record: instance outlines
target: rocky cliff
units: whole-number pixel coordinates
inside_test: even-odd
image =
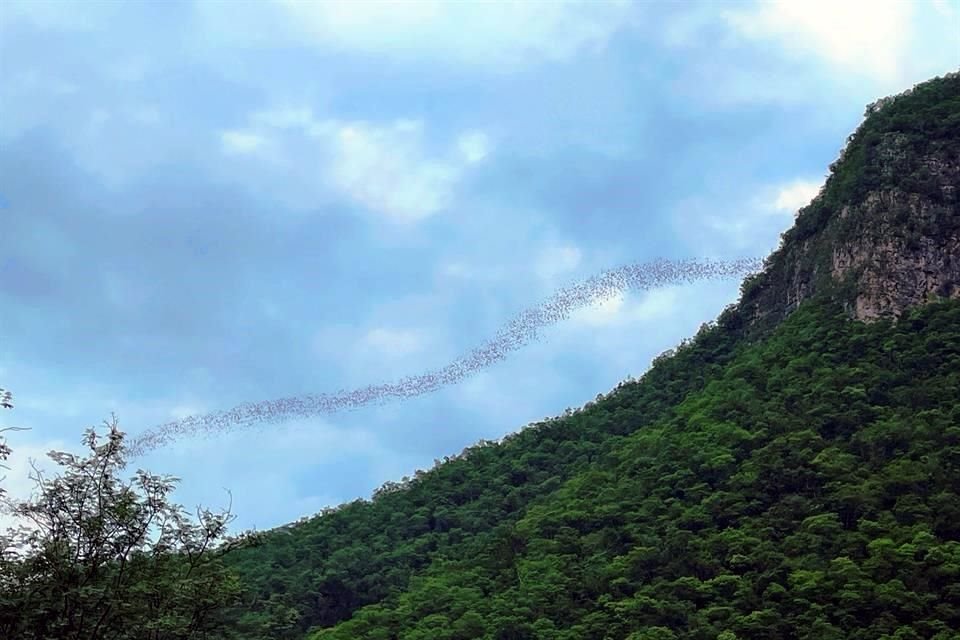
[[[738,314],[750,330],[762,330],[776,324],[803,301],[817,294],[840,300],[854,318],[867,321],[900,316],[906,308],[937,298],[960,298],[960,93],[960,72],[920,84],[901,95],[886,98],[868,106],[864,122],[851,137],[818,196],[799,212],[795,226],[783,235],[780,248],[769,257],[763,272],[746,281]]]
[[[943,228],[936,223],[945,216],[958,216],[955,203],[940,208],[930,200],[894,189],[874,192],[860,206],[863,215],[876,223],[862,234],[834,247],[831,256],[831,277],[836,283],[851,278],[855,294],[848,304],[854,317],[864,320],[898,316],[907,308],[937,297],[951,298],[960,297],[960,236],[955,225],[951,228]],[[953,183],[942,188],[950,188],[960,180],[958,165],[952,165]],[[908,222],[905,234],[904,217]],[[850,215],[845,209],[840,215]]]

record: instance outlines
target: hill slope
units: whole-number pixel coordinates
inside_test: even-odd
[[[360,609],[349,622],[310,637],[319,640],[401,637],[406,639],[541,638],[572,640],[591,638],[717,638],[724,631],[751,638],[921,638],[960,628],[960,407],[960,302],[921,307],[898,324],[865,325],[848,319],[841,309],[809,304],[790,317],[771,338],[739,354],[721,374],[666,415],[623,438],[542,501],[535,502],[513,526],[460,545],[460,553],[437,558],[399,594],[378,605]]]
[[[482,443],[412,479],[382,487],[371,501],[356,501],[268,535],[266,544],[234,556],[233,565],[250,589],[250,602],[231,624],[239,638],[316,638],[489,638],[493,639],[656,638],[946,638],[960,626],[960,373],[960,301],[916,306],[931,299],[960,297],[960,219],[956,201],[960,174],[960,77],[954,75],[921,84],[909,93],[871,106],[819,196],[800,215],[761,274],[744,283],[742,300],[673,354],[659,358],[641,381],[626,383],[582,409],[523,430],[499,443]]]

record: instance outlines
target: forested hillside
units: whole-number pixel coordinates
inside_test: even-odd
[[[859,324],[829,305],[809,305],[790,317],[767,342],[744,350],[704,387],[629,436],[582,448],[593,460],[513,524],[459,543],[455,552],[441,553],[402,591],[355,613],[351,621],[310,636],[316,640],[402,637],[411,639],[546,638],[561,640],[617,638],[949,638],[960,626],[960,407],[960,302],[924,306],[900,323]],[[615,406],[582,414],[608,417],[617,421]],[[561,447],[581,448],[572,438]]]
[[[497,443],[481,443],[429,471],[382,488],[370,501],[357,501],[268,534],[263,545],[234,553],[229,561],[249,591],[244,605],[230,614],[238,638],[572,640],[576,639],[955,638],[960,627],[960,302],[957,193],[960,173],[960,76],[926,82],[907,94],[872,105],[816,200],[805,208],[762,274],[745,282],[742,299],[684,345],[658,359],[640,381],[629,381],[584,408],[522,430]]]

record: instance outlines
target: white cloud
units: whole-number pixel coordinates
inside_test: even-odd
[[[370,490],[377,481],[400,477],[410,463],[405,456],[386,448],[378,435],[364,428],[338,425],[318,416],[270,427],[270,437],[259,436],[256,431],[241,429],[219,433],[216,438],[187,438],[174,442],[165,450],[152,453],[147,460],[136,461],[152,470],[162,462],[162,471],[183,479],[173,499],[189,506],[197,504],[218,508],[228,503],[227,489],[232,495],[233,509],[240,520],[230,529],[234,532],[250,527],[265,528],[279,525],[368,493],[343,494],[343,483],[336,489],[305,480],[305,470],[315,472],[329,465],[341,465],[348,459],[356,469],[357,479],[351,485],[370,483]],[[364,478],[364,469],[377,474],[377,479]],[[246,473],[253,464],[260,470],[257,474]],[[194,463],[199,459],[206,461],[202,466]]]
[[[438,266],[434,276],[439,280],[454,280],[460,283],[467,282],[481,283],[487,285],[515,279],[516,273],[501,262],[491,263],[485,263],[477,261],[454,260],[442,263]]]
[[[336,192],[369,210],[395,222],[407,223],[423,220],[447,208],[452,201],[458,184],[467,170],[484,160],[491,153],[491,143],[486,134],[477,130],[464,131],[455,137],[451,150],[436,149],[427,139],[423,123],[419,120],[399,119],[385,123],[316,118],[309,107],[285,105],[251,114],[248,128],[221,132],[221,144],[225,152],[237,155],[254,153],[266,160],[267,143],[270,142],[271,160],[282,165],[287,175],[299,175]]]
[[[365,328],[343,325],[330,325],[322,327],[314,333],[311,343],[312,351],[323,365],[337,367],[337,377],[342,379],[345,386],[352,387],[378,382],[385,382],[418,373],[429,367],[445,364],[446,353],[436,331],[431,332],[409,325],[398,324],[372,324]],[[405,315],[395,309],[396,315]]]
[[[487,136],[481,132],[469,132],[460,136],[457,142],[457,145],[464,160],[469,164],[474,164],[484,159],[488,154],[490,150],[490,142]]]
[[[599,49],[620,29],[633,19],[633,3],[626,0],[554,0],[550,2],[447,2],[443,0],[420,0],[413,2],[394,0],[363,1],[349,0],[274,0],[273,6],[281,10],[288,30],[318,47],[357,51],[401,58],[441,60],[488,67],[517,68],[543,61],[565,60],[584,50]],[[239,30],[238,24],[225,25],[221,16],[218,29]]]
[[[463,279],[471,279],[474,275],[474,269],[470,266],[462,262],[452,262],[442,265],[439,270],[439,275],[446,278]]]
[[[154,293],[151,287],[135,280],[133,276],[120,270],[104,268],[100,273],[101,289],[107,302],[117,309],[127,309],[140,307],[148,302]]]
[[[422,137],[422,126],[408,121],[398,121],[391,125],[376,126],[365,123],[329,123],[333,132],[321,134],[332,151],[331,176],[333,184],[351,198],[369,209],[399,221],[418,221],[439,212],[449,204],[455,184],[459,179],[462,167],[461,163],[428,156]]]
[[[574,246],[552,246],[541,251],[536,261],[534,269],[538,277],[545,280],[552,280],[561,275],[571,272],[581,264],[582,256],[580,249]]]
[[[669,48],[685,49],[680,54],[689,58],[672,80],[672,90],[702,106],[713,105],[726,109],[752,104],[787,105],[806,104],[814,116],[827,122],[881,96],[899,92],[913,84],[952,70],[960,63],[960,15],[957,0],[947,2],[954,10],[941,11],[928,0],[913,3],[908,0],[840,0],[746,0],[721,6],[717,3],[687,3],[650,31],[648,36]]]
[[[591,306],[579,309],[572,313],[570,318],[573,323],[593,327],[606,326],[614,323],[623,318],[621,314],[627,296],[623,292],[619,292]]]
[[[116,9],[114,3],[84,3],[80,5],[75,3],[28,0],[4,0],[0,14],[0,29],[22,22],[26,22],[37,28],[55,31],[88,31],[96,28],[110,18],[110,14]]]
[[[672,218],[673,225],[680,237],[690,246],[694,255],[708,255],[716,251],[727,252],[734,250],[739,251],[755,245],[755,236],[759,229],[755,222],[769,215],[758,211],[749,201],[725,207],[718,206],[717,200],[723,197],[714,194],[712,197],[692,196],[679,201],[674,207]]]
[[[703,31],[707,28],[716,20],[717,14],[709,5],[704,8],[697,8],[692,4],[683,11],[676,12],[658,28],[655,34],[667,47],[685,48],[694,44],[702,43],[704,39]]]
[[[255,124],[273,128],[288,129],[286,128],[309,127],[315,124],[312,109],[305,107],[301,107],[283,106],[255,113],[251,119]]]
[[[932,0],[932,4],[935,10],[941,15],[945,17],[953,17],[956,11],[955,7],[951,7],[948,0]]]
[[[134,83],[142,81],[154,68],[154,63],[148,59],[142,56],[133,55],[110,63],[104,66],[104,71],[107,76],[113,80],[125,83]]]
[[[726,11],[723,16],[735,31],[750,39],[779,41],[786,50],[801,56],[816,56],[835,66],[889,80],[898,78],[902,71],[902,60],[907,46],[913,3],[896,0],[850,0],[843,2],[824,0],[772,0],[756,3],[751,9]]]
[[[773,208],[779,211],[787,211],[795,214],[799,209],[809,204],[818,193],[822,185],[822,181],[806,180],[800,179],[784,185],[779,188],[773,203]]]
[[[780,235],[792,222],[799,209],[809,204],[819,192],[823,183],[822,179],[798,178],[784,183],[755,186],[752,195],[741,199],[731,194],[715,193],[710,196],[693,196],[680,201],[675,206],[673,216],[674,227],[695,253],[701,255],[736,252],[764,253],[776,247]]]
[[[27,69],[18,72],[7,80],[6,90],[19,97],[34,99],[41,98],[61,98],[79,93],[80,86],[74,82],[49,73],[44,73],[35,69]]]
[[[383,327],[378,327],[367,332],[363,341],[364,348],[372,354],[381,357],[394,358],[403,357],[421,351],[425,343],[425,336],[418,330]]]
[[[679,287],[671,287],[652,290],[646,293],[631,310],[630,318],[635,321],[647,321],[665,317],[671,315],[679,303],[678,297]]]
[[[597,304],[579,309],[572,313],[570,320],[574,330],[584,327],[594,328],[619,326],[644,322],[668,316],[676,307],[678,299],[677,289],[672,287],[655,289],[638,294],[621,291],[601,300]]]
[[[553,394],[564,386],[567,379],[562,369],[543,365],[549,357],[549,349],[537,349],[537,345],[531,345],[521,356],[499,365],[495,371],[483,370],[474,373],[457,385],[443,393],[457,408],[467,414],[480,414],[491,417],[484,425],[488,431],[474,434],[464,444],[471,444],[480,438],[498,439],[504,436],[506,431],[513,431],[524,425],[553,414],[557,408]]]
[[[132,122],[136,124],[151,126],[158,124],[163,120],[163,116],[161,112],[156,106],[150,105],[139,105],[141,106],[132,107],[126,110],[128,119]]]
[[[182,404],[173,406],[170,410],[169,413],[170,418],[174,420],[181,420],[187,417],[206,414],[208,412],[204,407],[197,405]]]
[[[220,134],[220,138],[222,149],[229,154],[249,154],[261,148],[265,144],[265,139],[261,136],[255,133],[247,131],[234,130],[232,131],[225,131]]]

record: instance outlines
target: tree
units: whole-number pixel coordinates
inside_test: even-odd
[[[223,566],[221,557],[250,540],[250,536],[227,537],[227,526],[234,518],[229,508],[218,513],[198,507],[195,518],[169,498],[179,480],[138,470],[128,482],[118,476],[126,465],[123,433],[114,421],[105,423],[108,431],[104,437],[91,427],[82,440],[88,451],[86,458],[58,451],[48,454],[62,472],[52,479],[34,467],[35,496],[25,501],[5,501],[22,525],[9,530],[0,547],[0,637],[27,640],[80,639],[99,640],[183,640],[206,637],[209,631],[221,625],[217,614],[237,600],[241,589],[238,580]]]
[[[12,393],[0,387],[0,408],[9,409],[13,409],[12,398]],[[0,468],[7,468],[2,464],[9,456],[11,451],[4,438],[0,437]],[[0,428],[0,434],[15,428],[9,428]],[[0,499],[4,494],[4,489],[0,486]]]

